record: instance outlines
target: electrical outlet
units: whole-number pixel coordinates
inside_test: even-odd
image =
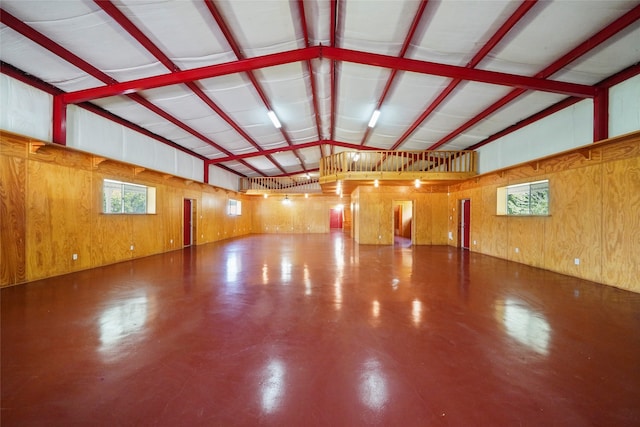
[[[574,260],[574,264],[576,265],[580,265],[580,260],[579,258],[575,258]]]
[[[515,253],[519,253],[519,249],[517,246],[515,249]]]
[[[130,248],[131,251],[135,250],[134,249],[134,245],[131,245]]]
[[[473,245],[477,245],[477,241],[475,239],[473,242]]]
[[[173,239],[170,239],[170,244],[173,244]]]
[[[74,260],[74,261],[78,259],[78,255],[74,253],[72,256],[72,260]]]

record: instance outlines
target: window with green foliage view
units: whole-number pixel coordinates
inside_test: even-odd
[[[144,214],[155,213],[155,188],[141,185],[105,179],[103,182],[103,213],[112,214]]]
[[[503,215],[526,216],[545,216],[549,215],[549,183],[547,179],[543,181],[539,181],[513,185],[504,187],[498,189],[498,194],[497,215]]]

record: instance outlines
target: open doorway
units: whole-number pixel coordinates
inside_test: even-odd
[[[459,222],[459,246],[465,249],[470,249],[470,209],[471,203],[470,199],[461,199],[460,202],[460,206],[459,211],[460,215]]]
[[[411,246],[413,239],[413,201],[393,201],[393,219],[394,241],[394,245],[405,246]]]

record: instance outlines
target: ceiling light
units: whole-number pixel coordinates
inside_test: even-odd
[[[311,179],[311,175],[308,173],[307,172],[306,177],[307,179]]]
[[[358,161],[360,156],[359,153],[355,153],[353,156],[353,161],[356,162]]]
[[[282,201],[283,204],[287,205],[291,204],[291,200],[288,197],[288,195],[285,195],[285,197]]]
[[[415,182],[415,186],[416,188],[420,188],[421,184],[420,180],[418,179],[416,179]]]
[[[280,127],[281,129],[281,124],[277,117],[273,111],[268,111],[268,115],[274,126],[279,129]]]
[[[268,195],[266,192],[263,197],[266,199],[267,197],[268,199]]]
[[[375,110],[373,113],[368,125],[368,127],[373,128],[375,125],[379,117],[380,113],[380,111],[379,110]]]
[[[378,188],[377,187],[379,186],[379,182],[378,179],[375,179],[374,182],[374,187]]]

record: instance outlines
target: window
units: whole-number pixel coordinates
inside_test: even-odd
[[[228,215],[235,216],[240,216],[241,214],[241,200],[229,199],[228,202]]]
[[[103,182],[103,213],[108,214],[155,214],[155,188],[142,185],[135,184],[105,179]]]
[[[539,181],[519,184],[498,188],[497,193],[497,215],[503,215],[526,216],[544,216],[549,215],[549,180]]]

